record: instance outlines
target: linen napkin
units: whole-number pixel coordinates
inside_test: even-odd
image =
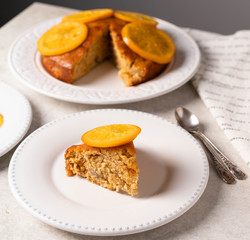
[[[192,29],[187,29],[187,31],[197,42],[201,51],[201,63],[198,72],[192,80],[193,85],[201,98],[212,114],[220,127],[233,145],[238,151],[242,158],[250,168],[250,31],[246,30],[237,32],[235,34],[225,36]]]

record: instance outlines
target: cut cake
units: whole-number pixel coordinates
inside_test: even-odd
[[[87,74],[92,69],[109,57],[111,57],[119,71],[118,76],[122,78],[126,86],[133,86],[151,79],[161,73],[166,66],[166,64],[159,64],[143,58],[131,50],[125,43],[122,38],[121,33],[122,28],[128,23],[124,21],[116,18],[109,18],[107,19],[98,20],[94,22],[86,23],[88,27],[88,35],[86,40],[77,48],[69,52],[55,56],[42,56],[41,59],[43,65],[47,72],[54,77],[67,83],[71,83],[77,79]]]

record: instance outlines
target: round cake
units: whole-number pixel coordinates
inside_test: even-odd
[[[67,83],[72,83],[79,78],[87,74],[92,69],[107,59],[111,59],[118,70],[118,74],[121,79],[123,79],[125,86],[133,86],[152,79],[161,73],[166,67],[167,63],[160,63],[144,58],[131,49],[124,41],[121,33],[124,26],[125,26],[130,22],[118,19],[114,13],[111,17],[104,18],[84,23],[88,29],[88,33],[86,39],[78,46],[73,50],[60,54],[52,56],[47,56],[42,54],[41,59],[42,65],[50,75],[58,79]]]

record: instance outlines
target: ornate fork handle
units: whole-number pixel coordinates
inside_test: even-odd
[[[209,150],[215,157],[215,158],[227,167],[228,169],[237,179],[242,180],[246,178],[247,176],[239,167],[228,159],[213,143],[202,133],[198,131],[192,131],[192,133],[200,138]]]

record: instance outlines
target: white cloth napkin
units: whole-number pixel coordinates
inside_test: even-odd
[[[197,74],[195,76],[192,81],[193,85],[213,116],[232,144],[238,151],[242,158],[250,168],[250,31],[246,30],[237,32],[232,35],[223,36],[192,29],[187,29],[187,31],[197,42],[201,51],[201,64]]]

